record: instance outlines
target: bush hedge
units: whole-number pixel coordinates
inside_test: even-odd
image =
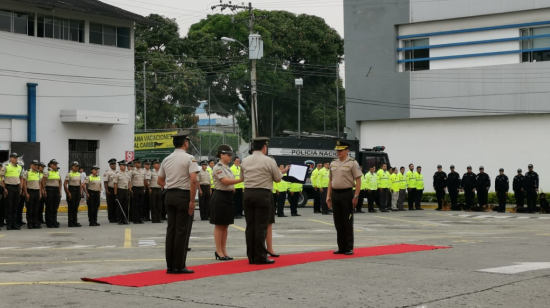
[[[422,198],[422,202],[436,203],[437,201],[436,192],[425,192]],[[498,205],[498,199],[495,192],[490,192],[488,195],[488,204]],[[516,204],[515,195],[509,192],[508,197],[507,204]],[[465,203],[465,196],[463,192],[458,195],[458,203]],[[444,198],[450,203],[450,197],[447,191]],[[539,204],[539,199],[537,196],[537,200],[536,204]],[[477,194],[474,202],[477,203]],[[524,204],[526,204],[526,199],[524,196]]]

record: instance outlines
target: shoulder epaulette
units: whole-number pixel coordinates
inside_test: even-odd
[[[220,163],[218,163],[217,166],[222,166],[222,164]]]
[[[336,158],[332,161],[338,161],[338,158]]]
[[[355,159],[353,158],[348,159],[351,161],[355,161]]]

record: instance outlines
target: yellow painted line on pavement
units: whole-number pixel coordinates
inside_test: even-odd
[[[4,237],[6,235],[0,235],[0,238]]]
[[[42,285],[61,284],[80,284],[89,283],[91,282],[79,281],[44,281],[40,282],[6,282],[0,283],[0,286],[8,286],[27,285],[36,285],[34,284]]]
[[[79,264],[94,263],[115,262],[119,263],[126,262],[165,262],[165,258],[161,259],[138,259],[116,260],[117,259],[111,260],[83,260],[61,261],[35,261],[23,262],[8,262],[0,263],[0,266],[5,265],[27,265],[32,264],[30,265],[47,264]],[[209,257],[207,258],[187,258],[187,260],[213,260],[213,258]],[[247,257],[235,257],[235,259],[244,259]],[[302,246],[301,244],[296,246]]]
[[[334,226],[334,224],[318,220],[311,219],[307,219],[310,221],[316,222],[332,226]],[[354,231],[358,232],[362,232],[365,230],[358,229],[354,229]]]
[[[441,225],[429,223],[423,222],[419,222],[407,220],[400,219],[394,218],[385,217],[379,216],[372,216],[378,218],[391,220],[410,223],[416,224],[433,227],[440,227]]]
[[[126,228],[125,231],[125,237],[124,244],[124,248],[131,248],[132,246],[132,239],[131,228]]]
[[[232,227],[236,229],[244,232],[245,230],[246,232],[246,229],[236,225],[229,225]]]

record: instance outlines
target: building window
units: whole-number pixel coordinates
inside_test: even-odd
[[[430,48],[425,49],[405,50],[404,59],[408,60],[411,59],[415,59],[430,58]],[[405,62],[405,71],[415,71],[430,70],[430,61],[416,61],[414,62]],[[407,48],[423,46],[429,46],[429,38],[424,39],[406,40],[403,41],[403,47]]]
[[[84,21],[80,20],[75,20],[59,18],[57,17],[39,14],[38,16],[37,31],[37,35],[38,37],[59,39],[77,42],[84,43],[84,27],[85,29]]]
[[[4,31],[21,34],[25,34],[29,36],[34,36],[34,14],[32,13],[21,12],[4,10],[0,10],[0,31]]]
[[[107,25],[98,24],[94,23],[90,23],[90,43],[95,44],[109,46],[115,46],[121,48],[130,48],[130,28],[126,27],[119,27]]]
[[[523,39],[521,42],[521,46],[522,50],[541,49],[549,49],[547,50],[522,52],[522,62],[531,62],[550,61],[550,37],[542,37],[538,38]],[[528,28],[520,29],[521,35],[522,37],[529,36],[550,35],[550,27],[539,27],[535,28]]]

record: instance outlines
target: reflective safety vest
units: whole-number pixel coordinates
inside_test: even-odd
[[[70,178],[75,177],[79,177],[79,179],[81,174],[78,172],[72,172],[71,170],[70,174]]]
[[[315,188],[317,187],[317,179],[319,171],[320,170],[316,168],[312,171],[310,179],[311,181],[312,186]]]
[[[365,190],[369,189],[367,187],[367,181],[366,177],[368,173],[368,171],[366,174],[362,176],[361,181],[362,179],[361,186],[361,190]]]
[[[59,171],[54,171],[52,170],[48,172],[48,178],[46,179],[51,180],[56,180],[60,179]]]
[[[38,171],[34,172],[32,169],[28,171],[27,180],[28,181],[39,181],[41,177],[39,172]]]
[[[14,166],[10,163],[5,167],[6,171],[4,177],[12,177],[19,178],[21,175],[22,171],[22,167],[19,165]]]
[[[378,188],[378,179],[376,174],[368,172],[365,176],[367,187],[368,190],[377,190]]]
[[[398,192],[399,190],[399,185],[400,183],[398,179],[398,175],[395,173],[393,174],[391,174],[389,178],[391,190],[394,192]]]
[[[381,169],[377,172],[378,184],[378,188],[390,188],[389,176],[389,172],[382,169]]]
[[[289,188],[289,183],[281,179],[282,180],[278,183],[276,183],[276,188],[278,192],[287,192]],[[286,173],[282,175],[284,176],[288,175]]]
[[[240,177],[242,170],[243,169],[239,166],[234,165],[230,168],[234,175],[235,180],[236,179],[240,179],[242,177]],[[244,182],[240,182],[242,183],[235,184],[234,187],[236,189],[240,189],[244,188]]]
[[[208,167],[207,169],[210,174],[210,178],[211,188],[214,188],[214,183],[212,173],[212,168]]]
[[[330,180],[330,170],[326,169],[327,168],[322,168],[317,175],[317,177],[318,187],[323,188],[327,188],[329,184]]]
[[[98,181],[102,180],[100,178],[100,176],[94,177],[92,174],[91,176],[90,174],[89,179],[90,182],[94,181]]]
[[[424,188],[423,174],[415,172],[416,188],[416,189],[421,190],[425,189]]]
[[[299,183],[291,183],[290,186],[290,192],[301,192],[302,190],[303,185]]]
[[[273,187],[272,192],[273,194],[277,193],[277,183],[275,182],[273,182]]]
[[[406,176],[401,173],[398,173],[398,180],[400,184],[399,187],[401,189],[406,189],[407,187],[407,183],[405,177]]]

